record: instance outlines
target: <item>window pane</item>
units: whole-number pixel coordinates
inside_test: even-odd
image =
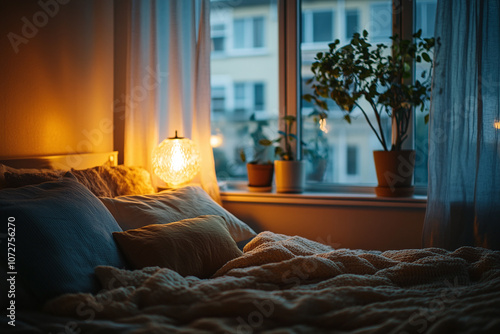
[[[253,47],[256,48],[264,47],[264,20],[262,17],[258,17],[253,19]]]
[[[344,114],[338,106],[332,100],[328,99],[329,112],[326,124],[319,124],[320,118],[317,111],[312,104],[302,101],[301,107],[303,140],[306,144],[304,151],[304,158],[307,162],[307,178],[309,182],[319,182],[333,184],[346,184],[373,185],[377,183],[372,151],[383,149],[359,109],[355,109],[351,115],[351,125],[343,119]],[[306,17],[312,12],[332,13],[328,29],[332,32],[329,38],[325,37],[325,41],[317,44],[303,44],[301,50],[301,75],[302,89],[301,94],[311,92],[311,87],[305,84],[306,80],[312,77],[311,66],[317,53],[328,50],[328,42],[339,38],[342,46],[348,43],[353,33],[365,30],[369,31],[369,40],[376,43],[383,42],[390,42],[392,23],[391,0],[302,0],[302,9],[304,41],[309,29]],[[391,122],[387,115],[383,115],[382,126],[386,135],[390,136]],[[361,103],[367,112],[371,121],[376,124],[375,115],[371,112],[367,103]],[[317,20],[321,20],[321,16],[311,15],[312,25],[316,28]],[[346,21],[338,26],[335,22],[340,19]],[[384,40],[379,39],[382,35]]]
[[[333,39],[333,19],[331,10],[324,12],[313,12],[312,18],[313,22],[312,21],[313,29],[313,42],[331,42]]]
[[[428,171],[427,167],[428,161],[428,125],[425,124],[425,115],[428,111],[423,113],[418,110],[415,113],[415,140],[416,160],[414,181],[416,185],[421,185],[426,186],[428,179]],[[427,38],[434,36],[434,32],[436,8],[436,4],[437,0],[417,0],[414,18],[415,26],[415,32],[422,28],[422,37]],[[422,80],[421,76],[424,72],[428,73],[430,69],[430,65],[427,63],[417,63],[415,67],[415,80]]]
[[[218,144],[213,149],[217,175],[219,182],[228,179],[242,180],[246,178],[246,163],[241,160],[240,153],[245,152],[247,162],[253,160],[256,152],[264,151],[258,142],[263,138],[273,139],[277,138],[278,122],[278,44],[266,42],[278,39],[278,26],[275,0],[243,1],[220,1],[211,1],[211,21],[226,22],[228,32],[224,57],[211,57],[212,117],[212,135],[217,136]],[[225,87],[226,93],[224,103],[217,97],[220,92],[220,87]],[[267,48],[269,52],[255,52],[254,48]],[[266,161],[274,157],[265,156]]]
[[[213,51],[217,52],[224,51],[224,38],[222,37],[213,37],[212,40],[212,51]]]
[[[254,86],[254,110],[259,111],[264,109],[264,84],[260,83],[256,83]]]
[[[242,19],[237,19],[235,20],[234,21],[234,35],[233,39],[234,43],[234,48],[236,49],[240,49],[245,47],[245,21]]]
[[[392,6],[390,1],[381,2],[369,3],[370,16],[369,19],[369,31],[373,40],[379,42],[388,42],[391,40],[389,38],[392,34]],[[364,1],[367,2],[373,2],[371,1]]]
[[[358,166],[357,165],[357,159],[358,152],[357,147],[353,145],[348,145],[347,148],[347,164],[346,168],[347,172],[347,175],[357,175]]]
[[[346,10],[346,39],[348,39],[352,38],[353,34],[357,32],[360,32],[358,27],[359,21],[359,14],[358,10],[354,9],[355,10]]]

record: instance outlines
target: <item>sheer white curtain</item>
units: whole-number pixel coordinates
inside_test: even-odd
[[[500,2],[496,0],[438,0],[436,26],[437,47],[435,55],[435,67],[430,117],[429,154],[429,185],[428,204],[424,229],[424,245],[454,249],[464,245],[481,246],[500,250],[500,32]]]
[[[128,67],[127,94],[129,102],[126,106],[124,155],[125,163],[129,165],[140,165],[150,169],[151,165],[151,152],[163,139],[173,136],[177,129],[179,136],[187,137],[196,142],[200,151],[202,160],[202,168],[194,182],[198,182],[215,200],[220,201],[210,140],[210,45],[209,0],[173,0],[165,1],[143,0],[130,0],[129,29],[127,47],[127,63]]]

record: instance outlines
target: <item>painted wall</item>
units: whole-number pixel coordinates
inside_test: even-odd
[[[300,199],[294,200],[290,203],[278,203],[276,199],[269,203],[261,202],[247,198],[245,203],[235,196],[223,196],[222,197],[224,207],[236,216],[251,226],[258,232],[267,230],[288,235],[297,235],[339,248],[382,250],[414,248],[421,248],[421,238],[425,213],[425,205],[403,207],[388,202],[385,207],[355,201],[333,201],[329,204],[314,205],[310,202],[305,201],[301,204]]]
[[[113,2],[98,0],[27,0],[21,1],[1,0],[0,47],[0,157],[112,151],[113,145]]]

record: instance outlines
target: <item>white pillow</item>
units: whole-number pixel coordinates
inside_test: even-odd
[[[204,215],[215,215],[224,217],[228,225],[229,232],[235,242],[246,240],[255,236],[256,234],[251,228],[228,211],[212,200],[210,196],[199,186],[187,186],[174,190],[167,190],[159,193],[147,195],[125,196],[121,196],[113,198],[102,197],[101,200],[111,213],[124,231],[131,229],[135,229],[152,224],[166,224]]]

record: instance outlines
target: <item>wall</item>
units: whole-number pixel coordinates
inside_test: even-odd
[[[112,105],[113,99],[113,2],[97,0],[32,0],[14,1],[2,0],[0,4],[2,9],[0,28],[1,41],[0,68],[0,157],[4,157],[109,151],[113,149]]]
[[[222,195],[223,206],[243,221],[250,225],[257,231],[263,231],[267,230],[288,235],[297,235],[339,248],[382,250],[414,248],[421,248],[421,238],[425,212],[425,200],[412,203],[408,201],[380,201],[373,197],[354,199],[308,197],[307,196],[283,197],[271,196],[267,198],[257,197],[239,194]]]

